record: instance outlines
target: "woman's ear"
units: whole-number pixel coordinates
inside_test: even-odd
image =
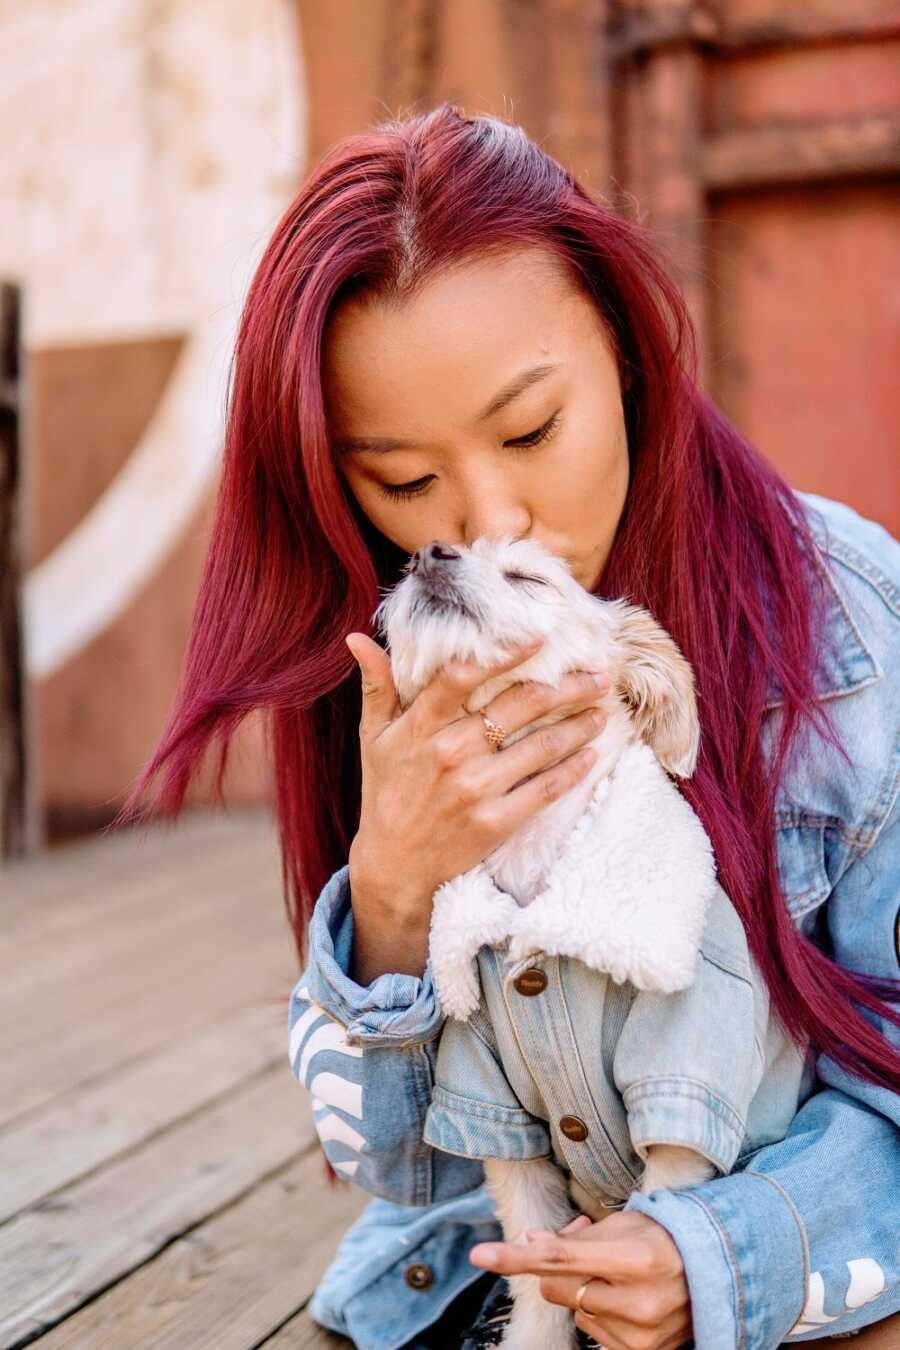
[[[696,764],[700,732],[692,669],[673,640],[645,609],[626,605],[622,610],[617,634],[618,661],[614,686],[629,705],[640,737],[648,743],[665,769],[680,777],[690,777]]]

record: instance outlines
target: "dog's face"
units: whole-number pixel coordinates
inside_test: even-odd
[[[608,673],[613,688],[632,711],[639,734],[651,744],[661,762],[671,772],[686,775],[693,771],[699,736],[691,670],[675,645],[648,613],[620,601],[601,600],[587,592],[572,575],[567,562],[534,541],[505,536],[476,539],[469,547],[433,541],[411,556],[401,582],[380,602],[374,618],[386,637],[397,693],[404,709],[445,663],[459,657],[487,665],[502,660],[511,648],[537,636],[544,640],[540,649],[526,661],[481,685],[466,702],[467,711],[477,711],[505,688],[527,678],[558,686],[562,674],[576,669]]]
[[[404,708],[443,665],[453,658],[473,659],[484,665],[499,661],[511,648],[536,636],[545,640],[539,655],[504,678],[506,685],[527,676],[550,680],[577,666],[579,655],[598,664],[605,654],[596,647],[609,623],[602,623],[602,606],[573,579],[567,563],[534,542],[506,537],[477,539],[469,547],[433,542],[412,555],[403,579],[379,606],[375,616],[387,638],[395,683]]]

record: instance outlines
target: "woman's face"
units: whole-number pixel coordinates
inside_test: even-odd
[[[625,501],[629,474],[626,431],[616,359],[595,306],[572,282],[563,265],[545,249],[530,247],[457,265],[430,278],[415,296],[395,304],[368,295],[347,299],[334,311],[324,336],[323,389],[340,469],[363,512],[383,535],[409,554],[434,539],[466,545],[481,535],[531,537],[568,560],[574,576],[587,589],[593,589],[602,572]]]

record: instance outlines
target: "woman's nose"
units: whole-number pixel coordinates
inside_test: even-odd
[[[471,504],[460,524],[462,537],[469,546],[477,538],[498,538],[504,535],[520,538],[526,537],[532,529],[532,515],[525,503],[514,498],[502,497],[500,493],[484,488],[478,501]]]

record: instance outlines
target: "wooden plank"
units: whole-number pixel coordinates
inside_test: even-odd
[[[613,62],[619,62],[650,52],[658,52],[668,47],[680,47],[686,44],[696,44],[699,40],[714,41],[721,29],[723,20],[703,6],[682,0],[657,0],[648,6],[647,0],[620,0],[614,9],[607,37],[608,57]]]
[[[286,1016],[273,1022],[272,1009],[254,1007],[220,1018],[211,1029],[176,1041],[99,1081],[66,1093],[0,1134],[0,1223],[102,1165],[146,1143],[150,1137],[206,1107],[259,1074],[287,1064]]]
[[[341,1234],[367,1201],[359,1189],[341,1184],[326,1192],[320,1156],[313,1152],[259,1185],[224,1211],[180,1238],[138,1270],[50,1331],[41,1341],[41,1350],[120,1350],[124,1347],[153,1346],[155,1350],[242,1350],[257,1346],[304,1306],[332,1255]]]
[[[703,123],[707,137],[763,126],[774,127],[813,126],[839,118],[851,121],[870,116],[879,117],[889,110],[900,111],[900,41],[890,44],[869,44],[793,47],[762,53],[752,50],[707,63]]]
[[[129,892],[120,888],[122,882],[133,879],[135,873],[168,870],[198,851],[237,853],[247,846],[277,849],[277,833],[268,814],[256,809],[235,814],[203,810],[188,812],[173,825],[159,822],[68,842],[22,859],[12,859],[0,865],[0,882],[4,937],[8,937],[37,919],[71,921],[73,902],[87,912],[85,907],[127,902]]]
[[[131,953],[136,967],[156,960],[170,945],[191,939],[193,931],[210,925],[218,906],[246,904],[250,884],[256,876],[260,895],[270,901],[277,874],[273,858],[200,854],[184,859],[178,868],[166,871],[162,876],[142,869],[116,886],[117,898],[90,899],[83,905],[71,905],[68,915],[57,915],[55,921],[36,921],[20,929],[15,942],[4,940],[0,953],[0,1020],[14,1005],[27,1012],[30,1003],[45,997],[51,989],[61,998],[75,991],[93,971],[108,971],[111,963]]]
[[[713,6],[684,0],[657,0],[620,0],[616,20],[610,27],[608,46],[610,59],[616,62],[685,42],[704,45],[711,53],[789,46],[832,43],[855,40],[884,41],[900,35],[900,0],[856,0],[852,6],[845,0],[805,0],[802,5],[785,5],[783,0],[757,0],[752,4],[729,4],[714,11]]]
[[[260,1263],[252,1256],[250,1275],[265,1285],[269,1277],[268,1262],[284,1262],[285,1274],[303,1263],[296,1230],[333,1234],[331,1204],[326,1215],[306,1204],[298,1211],[299,1195],[286,1204],[284,1197],[291,1175],[303,1179],[308,1189],[325,1170],[317,1146],[296,1175],[288,1165],[312,1147],[315,1136],[308,1096],[296,1083],[285,1062],[143,1143],[140,1147],[26,1210],[0,1228],[0,1347],[11,1347],[46,1330],[159,1253],[177,1239],[264,1182],[271,1174],[289,1167],[284,1180],[263,1188],[260,1204],[282,1230],[281,1239],[294,1234],[290,1257],[270,1251]],[[128,1281],[118,1299],[164,1321],[173,1307],[159,1296],[159,1270],[170,1269],[178,1285],[183,1264],[204,1250],[205,1238],[192,1234],[182,1242],[173,1267],[165,1265],[135,1285]],[[109,1306],[92,1304],[89,1317],[47,1344],[138,1346],[147,1342],[124,1326],[102,1332]],[[184,1287],[175,1302],[190,1294],[189,1323],[215,1322],[207,1299],[197,1285]],[[226,1220],[222,1258],[247,1246],[240,1225],[249,1223],[245,1216]],[[254,1341],[183,1336],[178,1346],[249,1345]],[[261,1242],[251,1220],[245,1239]],[[226,1307],[225,1280],[218,1296]],[[142,1291],[155,1290],[145,1303]],[[89,1325],[92,1334],[78,1339]]]
[[[305,1309],[272,1336],[264,1341],[259,1350],[346,1350],[354,1344],[349,1339],[326,1330],[313,1321]]]
[[[900,110],[877,115],[824,121],[815,124],[766,126],[725,132],[707,139],[701,148],[702,178],[707,188],[718,190],[797,182],[827,181],[839,177],[863,177],[900,172],[900,114]]]
[[[831,43],[850,40],[883,40],[900,34],[900,0],[804,0],[802,4],[788,5],[782,0],[730,0],[723,12],[714,45],[724,48],[794,44],[801,42]]]
[[[150,902],[144,921],[130,932],[131,942],[124,942],[116,922],[109,938],[97,937],[98,957],[78,957],[74,975],[59,968],[56,957],[48,956],[57,978],[33,981],[26,991],[11,999],[2,985],[4,974],[0,971],[0,1080],[5,1085],[0,1106],[0,1125],[50,1101],[54,1097],[243,1006],[268,999],[274,1019],[286,1017],[286,999],[298,973],[287,923],[258,862],[251,857],[230,867],[228,875],[198,881],[187,898],[183,888],[176,893],[181,915],[171,913],[166,922],[156,917]],[[204,894],[200,886],[210,885],[211,894]]]
[[[167,973],[172,982],[169,989],[155,972],[151,982],[131,982],[126,971],[121,973],[107,999],[95,1001],[87,1018],[77,1006],[72,1018],[63,1004],[55,1008],[57,1025],[50,1015],[41,1018],[25,1045],[9,1047],[1,1063],[4,1098],[0,1105],[0,1125],[14,1121],[70,1090],[134,1062],[137,1058],[253,1003],[267,1003],[274,1022],[286,1017],[287,999],[293,976],[280,946],[273,944],[267,950],[253,945],[250,934],[244,951],[224,936],[168,964]],[[207,957],[214,963],[209,969],[198,968]],[[248,961],[248,951],[257,957],[252,967]]]

